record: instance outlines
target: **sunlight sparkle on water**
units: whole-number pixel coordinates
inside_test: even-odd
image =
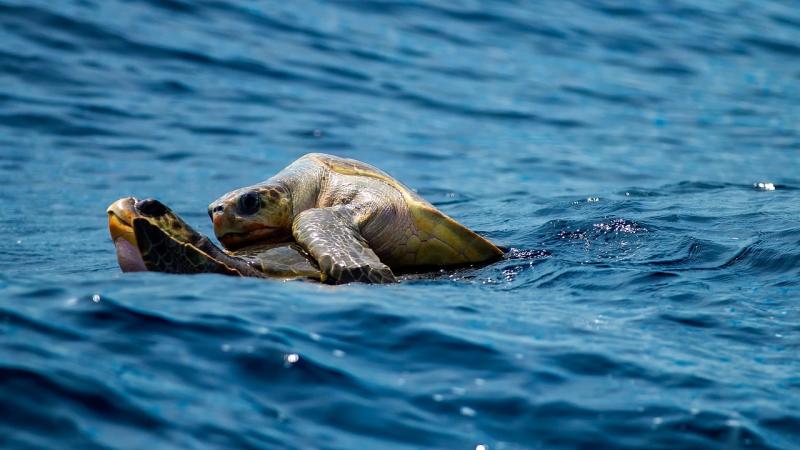
[[[757,182],[759,183],[754,183],[754,187],[761,190],[770,191],[774,191],[776,188],[774,184],[769,182]]]

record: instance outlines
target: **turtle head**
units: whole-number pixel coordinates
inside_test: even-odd
[[[215,234],[222,245],[228,249],[234,250],[250,244],[279,242],[291,240],[291,230],[293,219],[293,204],[289,189],[281,183],[267,183],[239,189],[226,194],[209,205],[208,212],[213,222]]]
[[[137,232],[137,222],[144,221],[158,228],[166,235],[179,242],[190,243],[195,242],[202,237],[190,227],[171,210],[162,203],[154,199],[139,200],[133,197],[128,197],[117,200],[107,208],[110,234],[116,248],[120,267],[126,272],[147,270],[142,253],[151,247],[151,243],[147,241],[147,236]]]

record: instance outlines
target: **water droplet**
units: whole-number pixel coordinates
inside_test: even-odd
[[[265,327],[260,327],[255,331],[259,334],[266,334],[270,332],[269,328]]]
[[[333,355],[334,356],[338,358],[344,357],[346,354],[345,352],[339,349],[334,349],[332,353]]]
[[[451,390],[452,394],[460,396],[463,395],[466,393],[466,389],[465,389],[461,387],[452,387]]]
[[[663,418],[659,417],[655,417],[652,421],[654,429],[655,428],[656,428],[662,424],[663,422]]]
[[[321,340],[321,336],[318,334],[313,332],[309,334],[310,338],[315,341],[319,341]]]
[[[587,200],[587,202],[591,203],[595,202],[599,202],[601,200],[597,197],[588,197]]]
[[[480,444],[476,446],[475,450],[487,450],[490,448],[486,445],[484,444]]]
[[[726,421],[726,425],[730,427],[739,427],[741,426],[741,422],[735,419],[729,419]]]
[[[298,354],[294,353],[290,353],[290,354],[285,355],[285,359],[286,363],[291,364],[298,362],[300,358]]]
[[[101,298],[99,294],[94,294],[92,297],[92,301],[96,303],[100,302]]]
[[[432,397],[434,401],[438,402],[442,402],[444,400],[444,396],[441,394],[434,394]]]
[[[469,417],[473,417],[477,414],[475,410],[471,408],[466,406],[462,406],[460,409],[460,413],[465,416]]]

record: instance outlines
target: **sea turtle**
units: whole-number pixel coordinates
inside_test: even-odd
[[[381,170],[360,161],[312,152],[300,158],[274,176],[261,183],[229,192],[210,204],[208,209],[217,238],[228,249],[233,250],[257,243],[296,241],[317,261],[322,271],[336,281],[396,282],[393,270],[406,270],[487,262],[500,258],[503,252],[495,245],[441,212],[410,189]]]
[[[319,269],[315,261],[298,245],[292,242],[243,248],[235,252],[227,252],[217,247],[205,236],[194,230],[164,204],[154,199],[139,200],[129,197],[120,199],[108,207],[109,230],[117,251],[119,265],[123,271],[155,271],[173,273],[218,273],[230,275],[292,279],[300,278],[324,281],[326,277]]]

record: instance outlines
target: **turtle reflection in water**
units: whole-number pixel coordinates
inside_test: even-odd
[[[193,231],[162,204],[154,200],[136,202],[131,199],[120,200],[109,208],[109,219],[113,237],[115,222],[125,222],[132,231],[118,235],[134,237],[118,242],[118,256],[132,253],[125,243],[135,239],[145,268],[165,266],[171,271],[215,272],[257,276],[273,276],[289,266],[289,276],[308,277],[308,265],[315,268],[316,274],[312,278],[339,283],[354,281],[381,283],[397,281],[392,270],[411,271],[494,261],[502,256],[502,251],[492,243],[450,218],[402,184],[377,168],[355,160],[315,153],[304,156],[264,182],[230,192],[211,204],[209,210],[216,236],[228,252],[215,247],[207,238]],[[306,265],[297,273],[297,264]],[[123,220],[126,213],[132,220]]]

